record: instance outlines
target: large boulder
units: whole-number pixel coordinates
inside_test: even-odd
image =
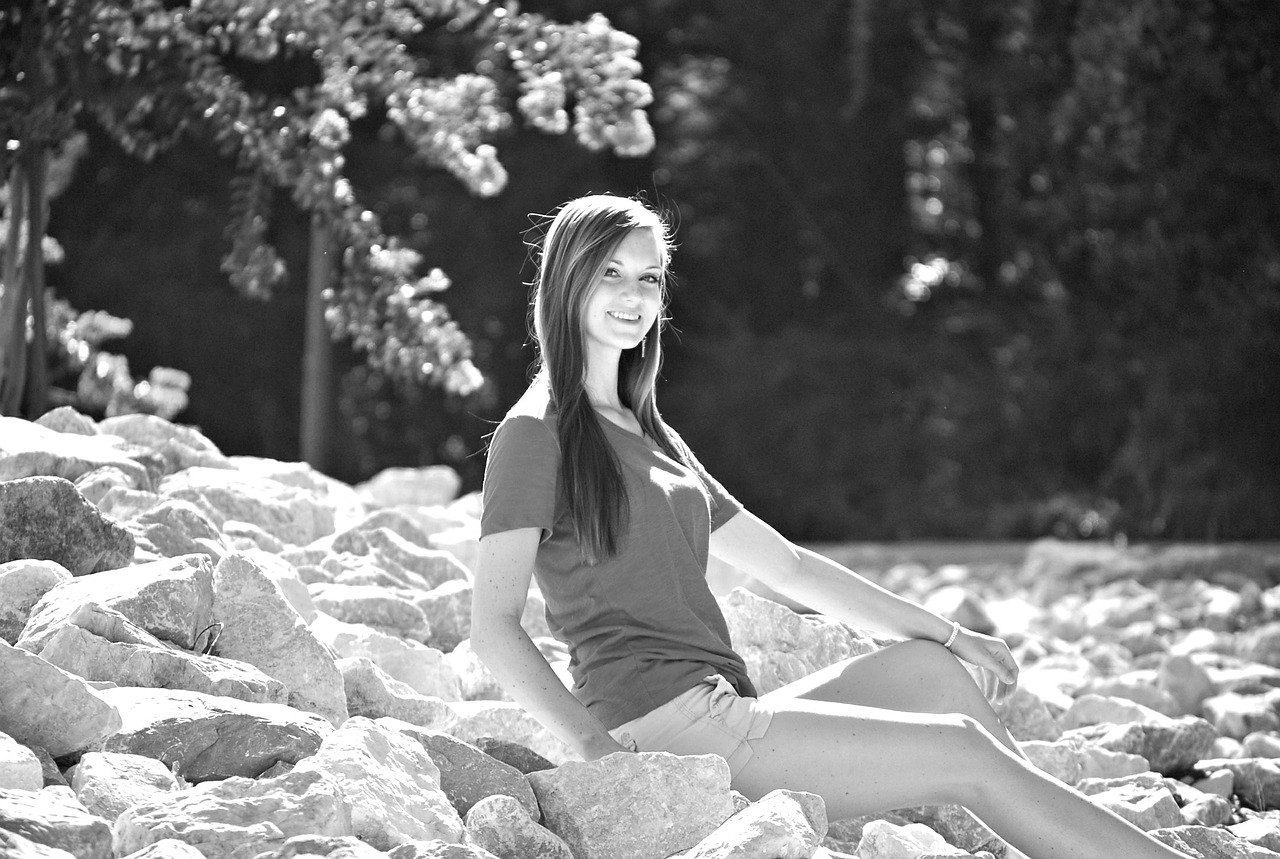
[[[461,700],[461,682],[441,652],[415,641],[406,640],[380,631],[366,625],[343,622],[321,612],[310,626],[313,633],[341,658],[364,657],[369,659],[389,675],[410,687],[419,694],[448,701]]]
[[[428,506],[443,505],[456,498],[461,484],[460,476],[451,467],[440,465],[413,468],[407,467],[394,467],[385,469],[355,488],[369,508],[393,507],[399,505]]]
[[[439,785],[459,814],[464,815],[480,800],[496,794],[511,796],[523,804],[532,817],[540,814],[536,798],[525,775],[517,769],[492,757],[476,747],[442,731],[427,729],[386,718],[381,724],[399,731],[422,745],[439,769]]]
[[[801,615],[784,606],[758,596],[742,588],[735,588],[726,596],[719,599],[735,650],[743,657],[749,673],[761,694],[772,691],[822,668],[848,658],[874,651],[878,646],[870,637],[822,615]]]
[[[336,781],[316,771],[296,771],[272,778],[255,779],[235,777],[199,785],[179,793],[155,798],[129,808],[114,822],[113,835],[116,855],[125,856],[166,839],[177,839],[198,849],[206,859],[251,859],[259,853],[281,846],[290,836],[309,835],[341,837],[353,835],[350,807]]]
[[[245,521],[258,526],[284,542],[295,545],[304,545],[334,531],[334,514],[331,508],[317,501],[309,492],[285,485],[271,479],[253,476],[238,470],[197,466],[166,476],[160,484],[160,494],[190,502],[207,514],[218,528],[229,520]]]
[[[279,704],[259,704],[187,691],[122,687],[102,690],[99,695],[121,712],[123,725],[101,743],[102,750],[157,758],[186,780],[192,783],[238,776],[257,777],[281,761],[291,765],[315,753],[333,727],[319,716]]]
[[[79,859],[112,859],[111,829],[106,821],[88,812],[65,786],[33,791],[0,789],[0,832],[9,831],[33,842],[66,851]]]
[[[823,801],[817,795],[775,790],[735,814],[683,855],[683,859],[773,859],[777,857],[810,857],[817,851],[828,828]]]
[[[19,743],[7,734],[0,732],[0,789],[11,790],[39,790],[43,785],[43,768],[40,760],[30,748]]]
[[[213,443],[196,428],[173,423],[155,415],[135,413],[104,418],[97,426],[99,433],[118,437],[131,444],[152,450],[163,458],[166,474],[197,466],[220,468],[231,468],[232,464]]]
[[[421,608],[415,604],[412,590],[365,585],[319,583],[309,586],[310,596],[317,609],[343,622],[367,625],[393,636],[425,642],[432,633]]]
[[[152,478],[146,466],[124,450],[118,438],[78,432],[61,432],[14,417],[0,417],[0,482],[36,476],[51,476],[73,481],[90,472],[103,467],[115,468],[127,475],[133,488],[151,489]]]
[[[126,566],[133,561],[135,538],[117,522],[105,516],[77,490],[71,482],[61,477],[38,476],[0,481],[0,563],[23,559],[54,560],[76,576]]]
[[[220,635],[213,649],[213,654],[253,665],[286,685],[290,706],[320,714],[334,724],[339,724],[348,716],[342,677],[331,650],[317,638],[274,580],[252,558],[234,553],[219,561],[214,576],[214,615],[222,626]]]
[[[158,638],[188,650],[193,649],[212,622],[213,590],[213,567],[208,555],[193,554],[76,578],[52,589],[35,605],[17,646],[38,653],[58,629],[72,623],[71,618],[84,604],[95,604],[113,609]]]
[[[122,719],[118,709],[86,681],[50,664],[35,655],[0,641],[0,730],[22,743],[42,747],[55,757],[78,753],[94,746],[121,726]]]
[[[287,691],[284,684],[247,663],[186,651],[166,644],[130,622],[121,613],[87,602],[43,646],[40,656],[48,662],[87,680],[112,682],[116,685],[188,690],[247,701],[270,703],[287,703]]]
[[[363,716],[371,718],[391,717],[414,725],[431,728],[445,728],[455,723],[457,718],[452,708],[438,697],[422,695],[389,675],[367,657],[350,657],[336,660],[342,674],[348,714],[352,716]]]
[[[228,553],[231,549],[219,530],[203,512],[190,502],[176,499],[166,499],[130,520],[126,525],[136,537],[140,547],[158,557],[173,557],[194,553],[207,553],[216,560]]]
[[[438,769],[426,751],[418,742],[389,726],[363,717],[353,717],[328,736],[318,751],[299,763],[295,771],[314,771],[323,773],[340,785],[343,795],[351,805],[354,834],[378,849],[386,850],[409,841],[428,840],[461,841],[464,833],[462,820],[441,788]]]
[[[635,859],[660,859],[695,846],[733,814],[727,762],[715,755],[677,756],[665,753],[615,753],[595,761],[564,764],[556,769],[530,774],[529,779],[541,807],[545,826],[568,843],[577,859],[614,859],[623,855]]]
[[[152,800],[180,789],[179,781],[162,762],[154,758],[129,754],[98,752],[86,752],[75,765],[68,770],[67,776],[78,800],[92,813],[109,821],[115,821],[127,808]]]
[[[26,624],[32,609],[44,595],[55,586],[72,578],[70,572],[60,564],[54,561],[27,559],[0,564],[0,639],[12,645],[16,642]]]

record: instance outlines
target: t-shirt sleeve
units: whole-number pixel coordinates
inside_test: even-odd
[[[559,457],[558,442],[550,427],[534,417],[516,416],[502,422],[492,437],[487,458],[482,494],[481,536],[527,527],[543,528],[543,540],[552,530],[555,522]]]
[[[693,469],[701,479],[708,493],[710,500],[711,530],[715,530],[727,522],[737,513],[743,509],[743,505],[726,490],[705,468],[681,438],[679,441]]]

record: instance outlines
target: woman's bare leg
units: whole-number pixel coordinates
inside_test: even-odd
[[[734,786],[753,799],[779,787],[808,791],[822,796],[833,820],[904,807],[923,805],[960,804],[972,810],[1008,842],[1034,859],[1091,859],[1119,855],[1131,859],[1172,859],[1183,856],[1015,755],[970,716],[922,714],[803,699],[774,698],[775,715],[766,737],[749,741],[755,754],[734,780]]]
[[[939,643],[922,640],[908,640],[829,666],[766,695],[765,700],[793,698],[861,705],[899,711],[936,714],[955,713],[972,717],[1005,746],[1020,756],[1024,756],[1014,739],[1000,721],[987,698],[962,663]]]

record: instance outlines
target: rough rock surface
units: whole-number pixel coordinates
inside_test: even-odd
[[[23,559],[53,560],[76,576],[125,566],[132,562],[135,543],[134,537],[115,521],[104,515],[80,493],[72,483],[62,478],[39,476],[0,482],[0,563]]]
[[[0,680],[0,793],[29,835],[0,824],[0,855],[7,857],[129,856],[146,859],[377,859],[546,859],[811,856],[820,859],[1011,855],[992,833],[958,805],[899,809],[828,823],[821,799],[783,791],[753,803],[730,789],[721,759],[621,754],[587,764],[503,693],[468,641],[481,497],[457,497],[457,476],[445,469],[392,471],[359,488],[346,486],[303,464],[224,455],[196,430],[144,415],[94,420],[62,408],[33,424],[0,417],[0,489],[11,494],[45,487],[57,493],[52,536],[77,550],[92,550],[92,522],[131,535],[136,544],[111,562],[59,564],[23,556],[0,566],[0,642]],[[906,547],[867,567],[868,547],[826,547],[884,585],[963,623],[1008,638],[1023,668],[1019,688],[998,706],[1001,717],[1037,765],[1194,857],[1219,859],[1276,855],[1280,834],[1280,556],[1266,546],[1128,546],[1045,541],[1028,546],[1023,560],[924,565]],[[770,690],[826,665],[889,643],[780,601],[775,593],[717,590],[733,638],[761,689]],[[566,648],[549,638],[541,596],[532,589],[521,621],[558,676],[567,681]],[[113,818],[113,846],[101,836]]]

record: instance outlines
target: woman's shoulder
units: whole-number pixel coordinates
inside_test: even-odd
[[[544,424],[554,431],[556,426],[556,411],[551,400],[549,387],[539,381],[535,381],[526,390],[512,407],[508,411],[502,420],[503,424],[514,421],[521,422],[536,421]]]

